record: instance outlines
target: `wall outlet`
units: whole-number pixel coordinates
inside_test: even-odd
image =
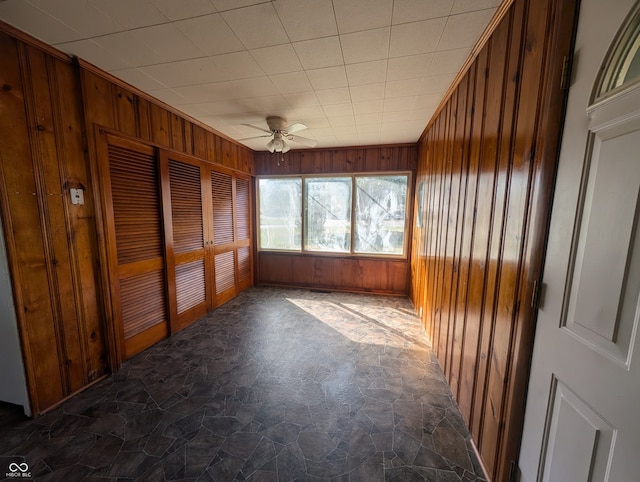
[[[84,205],[84,198],[83,191],[84,190],[80,189],[71,188],[70,190],[71,200],[72,204],[77,205]]]

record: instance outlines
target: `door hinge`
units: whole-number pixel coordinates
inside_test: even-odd
[[[538,280],[536,279],[533,284],[533,287],[531,299],[531,303],[530,305],[532,309],[538,310],[541,308],[540,303],[540,294],[542,287],[542,283]]]
[[[561,90],[568,90],[570,86],[570,70],[571,64],[569,56],[565,55],[563,59],[563,62],[561,78],[561,84],[560,86]]]

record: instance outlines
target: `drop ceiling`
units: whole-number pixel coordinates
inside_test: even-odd
[[[501,0],[82,0],[0,0],[0,19],[69,54],[74,54],[236,140],[261,134],[243,123],[266,127],[265,116],[278,115],[309,128],[297,134],[317,140],[319,147],[326,147],[416,142],[449,86],[498,7]],[[240,142],[255,150],[266,150],[267,138]]]

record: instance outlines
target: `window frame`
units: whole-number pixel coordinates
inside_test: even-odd
[[[411,234],[411,218],[413,207],[412,199],[413,189],[413,172],[408,170],[396,171],[329,173],[289,174],[280,175],[274,174],[256,176],[256,248],[258,253],[292,254],[306,256],[315,256],[386,259],[405,260],[409,258],[409,242]],[[361,253],[355,252],[356,208],[356,177],[387,177],[389,176],[407,176],[407,188],[405,204],[403,249],[401,254],[381,253]],[[351,178],[351,212],[350,235],[351,240],[349,252],[319,251],[305,249],[305,233],[306,229],[305,222],[306,193],[305,178],[324,178]],[[299,249],[283,249],[261,248],[260,209],[260,179],[285,179],[288,178],[301,179],[300,220],[301,240]]]

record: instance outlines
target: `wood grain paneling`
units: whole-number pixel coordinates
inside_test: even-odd
[[[100,129],[187,154],[193,154],[207,162],[252,174],[254,168],[252,151],[81,60],[74,62],[70,57],[0,22],[0,102],[2,135],[0,139],[0,202],[22,346],[33,413],[38,414],[117,367],[125,356],[117,347],[120,336],[107,321],[113,319],[112,276],[109,272],[106,251],[100,173],[103,168],[98,160]],[[131,353],[143,348],[148,337],[166,336],[166,329],[151,327],[130,338]],[[152,246],[140,246],[131,235],[121,232],[122,257],[135,259],[139,252]],[[181,307],[190,306],[198,296],[185,283],[178,291]],[[182,229],[191,219],[186,218],[176,234],[178,250],[187,249],[189,234]],[[195,263],[180,270],[180,280],[192,273],[194,283],[202,275]],[[83,189],[85,204],[71,204],[70,188]],[[252,266],[252,258],[244,256],[241,266]],[[242,287],[249,286],[253,279],[244,277]],[[130,180],[137,183],[136,173],[132,173]]]
[[[571,36],[576,4],[574,0],[532,2],[528,0],[514,0],[465,74],[461,77],[420,140],[417,185],[423,189],[422,206],[416,205],[411,270],[411,295],[465,419],[491,479],[508,482],[511,464],[517,457],[522,427],[522,405],[531,353],[535,314],[530,304],[532,283],[540,276],[547,225],[550,187],[556,160],[565,94],[560,87],[559,77],[564,56],[570,52]],[[550,115],[546,106],[555,106]]]
[[[257,282],[264,284],[307,287],[348,291],[371,292],[400,295],[409,293],[409,256],[405,259],[331,256],[310,254],[278,253],[257,251]],[[387,146],[354,147],[327,149],[308,149],[297,151],[290,151],[284,155],[265,152],[255,152],[256,173],[262,175],[336,173],[391,172],[398,171],[415,173],[417,162],[417,145],[393,145]]]
[[[93,196],[86,188],[90,185],[84,149],[84,128],[77,76],[71,62],[20,41],[0,31],[0,109],[3,113],[0,117],[0,203],[6,243],[32,412],[38,414],[105,374],[108,368],[97,271],[98,267]],[[85,199],[84,205],[71,205],[69,188],[84,189]]]

